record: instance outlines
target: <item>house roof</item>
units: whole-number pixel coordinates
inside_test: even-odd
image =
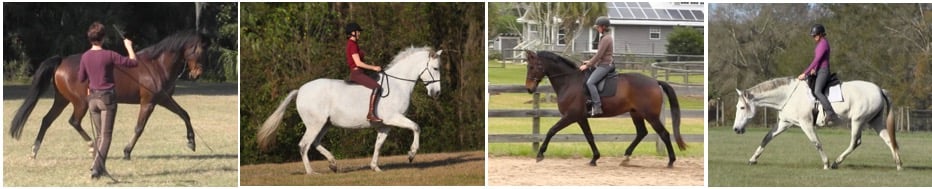
[[[661,3],[635,2],[606,2],[608,17],[613,20],[634,20],[657,21],[668,21],[691,22],[703,22],[705,18],[705,14],[700,6],[678,5],[668,5]]]

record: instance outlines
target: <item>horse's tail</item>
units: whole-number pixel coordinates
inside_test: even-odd
[[[680,150],[685,150],[687,147],[686,143],[684,142],[680,133],[680,128],[681,116],[680,109],[677,96],[673,88],[667,83],[663,81],[657,81],[667,95],[671,110],[670,109],[673,123],[673,131],[675,139]]]
[[[287,107],[290,103],[297,95],[299,90],[292,90],[289,94],[281,103],[277,108],[263,124],[257,134],[257,140],[259,149],[264,152],[268,150],[274,141],[276,137],[275,132],[281,123],[285,111]]]
[[[881,94],[884,100],[885,104],[884,103],[885,107],[884,109],[886,112],[886,129],[890,139],[890,141],[894,150],[898,150],[898,144],[895,137],[895,122],[893,112],[893,107],[886,90],[882,89],[881,90]]]
[[[32,77],[32,83],[29,91],[25,98],[24,102],[17,111],[11,124],[10,135],[15,139],[19,139],[22,133],[22,130],[27,119],[36,105],[39,98],[49,87],[52,83],[55,70],[60,64],[63,58],[59,56],[54,56],[43,61]]]

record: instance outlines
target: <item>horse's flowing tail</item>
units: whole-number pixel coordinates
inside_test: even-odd
[[[20,139],[25,122],[34,108],[41,94],[42,94],[48,89],[52,82],[55,70],[60,64],[63,59],[59,56],[54,56],[42,62],[39,68],[37,69],[32,78],[32,83],[29,91],[23,103],[17,111],[11,124],[10,135],[15,139]]]
[[[285,111],[287,107],[293,100],[297,95],[299,90],[292,90],[289,94],[281,103],[277,108],[263,124],[257,134],[257,139],[259,150],[265,152],[270,148],[276,137],[275,132],[281,123]]]
[[[887,117],[885,121],[886,121],[886,127],[888,135],[889,135],[890,141],[894,150],[898,150],[898,144],[895,137],[895,122],[893,112],[893,108],[891,100],[890,100],[886,90],[881,89],[881,94],[884,100],[885,104],[885,106],[884,110],[886,111]]]
[[[673,124],[673,131],[675,139],[680,150],[685,150],[687,147],[686,143],[684,142],[680,133],[680,124],[681,118],[680,109],[677,96],[675,92],[671,86],[667,83],[663,81],[658,81],[659,85],[660,85],[667,96],[670,104],[671,109],[671,113]]]

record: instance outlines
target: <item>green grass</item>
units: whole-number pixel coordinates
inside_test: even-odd
[[[501,63],[495,60],[490,60],[488,64],[492,67],[487,67],[488,71],[488,82],[494,85],[509,85],[524,84],[526,80],[526,65],[510,63],[506,64],[504,68],[500,67]],[[694,74],[690,74],[688,79],[690,84],[704,84],[704,75],[696,73]],[[684,79],[683,75],[678,75],[670,75],[668,82],[675,83],[683,83]],[[647,76],[651,75],[651,71],[629,70],[620,69],[619,72],[627,73],[631,72],[636,73],[640,73]],[[543,85],[549,85],[548,79],[544,79],[541,83]],[[663,80],[666,79],[662,77],[657,80]],[[663,74],[661,72],[657,74]]]
[[[531,94],[523,93],[501,93],[494,95],[490,95],[489,102],[489,109],[532,109],[532,103],[533,97]],[[702,97],[694,96],[678,96],[681,109],[704,109],[704,101]],[[542,101],[539,106],[543,109],[557,109],[557,104],[553,101]],[[549,97],[550,98],[555,99],[557,95],[550,93],[541,94],[541,99],[544,100]],[[664,105],[665,110],[669,111],[669,104],[666,101]]]
[[[132,160],[123,160],[123,147],[130,142],[140,105],[120,104],[117,112],[111,148],[107,165],[108,171],[121,182],[113,183],[108,179],[93,180],[89,179],[92,158],[88,152],[88,143],[84,141],[67,122],[73,108],[69,105],[50,127],[36,159],[29,159],[33,142],[42,118],[51,106],[51,98],[42,98],[27,121],[21,139],[15,140],[4,132],[3,141],[3,186],[77,186],[92,187],[115,186],[218,186],[234,187],[238,185],[238,160],[239,142],[236,85],[225,83],[189,83],[179,87],[179,92],[194,93],[199,95],[175,95],[177,102],[188,111],[196,134],[197,151],[193,152],[185,147],[186,142],[184,124],[178,116],[161,107],[156,108],[149,120],[145,131],[135,147]],[[20,90],[26,87],[6,85],[4,89],[3,114],[3,123],[10,123],[23,100],[8,94],[25,93]],[[200,95],[200,89],[223,89],[223,94],[211,95]],[[82,123],[84,129],[90,133],[92,129],[89,118],[85,117]],[[4,124],[4,131],[9,130],[9,125]]]
[[[837,170],[823,170],[821,161],[817,152],[799,128],[791,128],[770,142],[755,166],[746,164],[768,129],[763,128],[751,128],[743,135],[736,135],[729,126],[709,129],[708,170],[709,186],[715,187],[724,186],[742,187],[747,186],[804,186],[809,187],[832,186],[836,187],[849,186],[863,187],[868,186],[932,186],[932,179],[928,179],[932,172],[932,152],[932,146],[928,145],[928,139],[932,137],[932,132],[896,133],[905,170],[896,172],[890,151],[875,132],[868,130],[863,131],[862,145],[851,154]],[[817,129],[817,133],[822,143],[823,149],[831,162],[848,146],[850,138],[850,129]]]

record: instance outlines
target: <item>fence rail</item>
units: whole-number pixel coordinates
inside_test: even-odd
[[[540,95],[541,89],[552,91],[552,87],[548,86],[542,86],[538,90],[538,92],[533,94],[532,109],[506,110],[488,110],[488,117],[530,117],[532,120],[531,124],[532,130],[531,134],[489,134],[488,139],[490,143],[532,143],[532,149],[536,152],[539,148],[539,143],[543,141],[544,136],[540,134],[540,118],[545,117],[561,117],[560,111],[551,109],[540,109]],[[594,134],[595,141],[604,142],[629,142],[633,140],[635,136],[634,134]],[[525,86],[517,85],[490,85],[488,90],[490,94],[526,92]],[[586,142],[585,137],[580,134],[559,134],[551,138],[551,142]],[[656,141],[656,149],[658,154],[666,154],[665,147],[655,134],[650,134],[644,139],[648,141]],[[682,117],[687,118],[703,118],[703,110],[681,110]],[[685,142],[704,142],[704,137],[701,133],[697,135],[682,135]],[[669,116],[669,111],[663,111],[662,119]],[[615,117],[622,118],[629,117],[628,113]],[[701,89],[698,91],[700,96],[702,92]]]

